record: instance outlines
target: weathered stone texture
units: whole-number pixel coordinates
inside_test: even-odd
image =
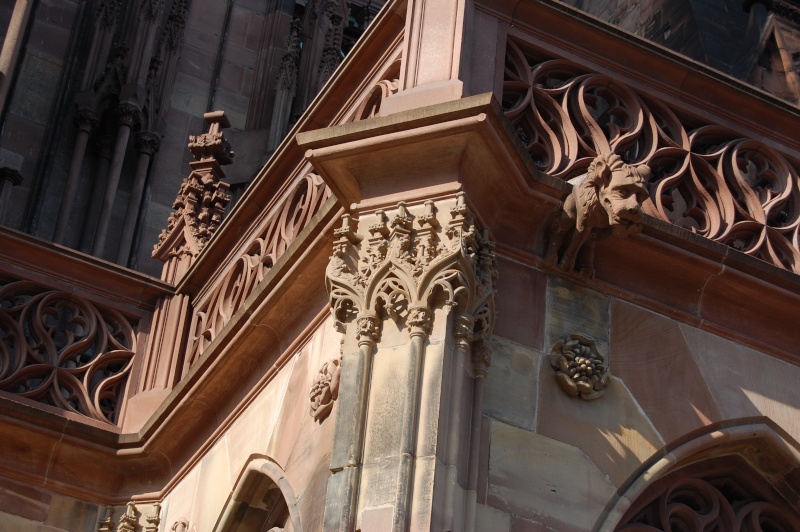
[[[590,530],[615,490],[614,485],[589,459],[580,449],[543,436],[510,426],[498,421],[492,421],[488,505],[523,518],[529,518],[558,530]]]

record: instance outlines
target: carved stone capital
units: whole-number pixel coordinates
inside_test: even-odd
[[[492,350],[484,341],[477,341],[472,345],[471,355],[473,376],[477,378],[485,378],[488,374],[488,369],[491,365]]]
[[[550,359],[551,364],[556,371],[556,380],[564,392],[571,396],[587,400],[594,400],[604,395],[610,376],[604,357],[596,350],[596,341],[574,333],[566,340],[559,341],[554,345]]]
[[[457,347],[467,350],[471,347],[473,339],[473,335],[474,319],[468,314],[461,313],[455,317],[453,327],[453,333]]]
[[[453,198],[410,205],[400,201],[394,209],[380,210],[360,217],[357,222],[347,214],[344,218],[342,227],[334,231],[336,237],[326,276],[326,282],[337,329],[344,332],[346,322],[352,322],[355,317],[386,316],[399,323],[404,323],[410,335],[427,337],[432,331],[435,306],[448,306],[454,313],[456,338],[467,347],[471,341],[488,338],[493,327],[495,290],[497,274],[493,246],[489,240],[488,230],[478,230],[462,194]],[[377,337],[363,333],[360,321],[358,327],[360,339],[372,339]],[[354,221],[359,229],[351,227]]]
[[[137,128],[141,122],[142,118],[140,109],[136,105],[129,102],[121,102],[116,109],[117,118],[120,125],[124,125],[132,129]]]
[[[365,346],[369,348],[374,348],[380,335],[380,322],[377,316],[366,316],[362,315],[357,317],[356,321],[357,327],[358,342],[360,346]]]
[[[151,132],[139,132],[135,138],[135,145],[137,153],[142,154],[146,154],[151,157],[159,150],[161,138],[157,133]]]
[[[90,133],[99,125],[99,119],[96,113],[88,107],[82,107],[77,110],[75,117],[76,126],[80,130]]]
[[[411,308],[409,311],[406,323],[408,329],[411,337],[419,336],[425,338],[430,334],[433,323],[433,311],[427,307],[420,306]]]

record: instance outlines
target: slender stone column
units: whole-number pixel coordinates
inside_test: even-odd
[[[126,149],[131,130],[140,122],[140,110],[132,103],[121,103],[117,109],[119,120],[119,125],[104,197],[100,212],[98,223],[92,250],[92,254],[96,256],[102,256],[105,246],[108,229],[122,169]]]
[[[132,187],[122,234],[118,250],[117,263],[125,266],[128,262],[131,244],[137,221],[143,191],[152,156],[158,151],[160,144],[160,136],[152,132],[141,132],[136,135],[135,144],[138,155],[135,179]]]
[[[16,0],[3,43],[0,46],[0,116],[3,112],[9,93],[10,85],[15,73],[23,46],[23,37],[35,3],[33,0]]]
[[[95,232],[100,209],[105,191],[105,185],[113,151],[114,139],[107,136],[103,136],[96,141],[97,163],[92,188],[92,192],[91,196],[83,223],[82,234],[80,245],[80,250],[87,253],[90,252]]]
[[[77,132],[66,184],[62,197],[62,201],[57,220],[53,241],[58,244],[64,244],[75,199],[88,140],[92,131],[99,123],[98,116],[89,108],[79,108],[76,117]]]
[[[6,216],[12,186],[18,185],[22,182],[22,178],[19,172],[15,169],[4,167],[0,169],[0,224],[4,223]]]
[[[396,209],[373,211],[358,217],[356,233],[351,227],[351,217],[344,216],[342,228],[335,231],[336,238],[326,277],[336,329],[345,332],[331,468],[323,529],[327,531],[361,530],[365,532],[463,529],[465,519],[474,519],[474,494],[470,514],[465,511],[470,483],[476,487],[480,438],[482,381],[490,360],[482,342],[490,336],[493,324],[496,266],[488,231],[478,232],[462,193],[455,197],[414,205],[398,202]],[[363,337],[365,330],[380,330],[380,336]],[[358,337],[354,337],[352,326],[354,314],[358,323]],[[353,353],[356,338],[360,348],[358,354]]]
[[[400,466],[397,481],[393,530],[400,532],[408,529],[411,503],[412,488],[414,483],[415,447],[418,422],[418,406],[420,391],[420,381],[426,341],[431,330],[433,318],[433,311],[427,307],[415,307],[410,310],[407,322],[410,338],[409,363],[404,386],[406,391],[401,419],[402,425],[400,436]]]
[[[469,378],[464,366],[470,356],[473,335],[474,319],[467,313],[460,313],[454,317],[453,334],[455,343],[452,361],[453,365],[451,390],[449,403],[450,407],[447,420],[448,424],[444,455],[445,475],[443,522],[446,530],[457,530],[463,528],[457,524],[464,517],[456,513],[458,508],[463,507],[456,502],[459,496],[463,499],[463,491],[458,488],[458,464],[461,442],[463,417],[457,407],[463,403],[466,386],[465,381]]]
[[[469,465],[468,471],[467,496],[465,514],[465,530],[470,532],[474,529],[476,514],[478,473],[479,467],[481,440],[481,424],[483,397],[483,386],[485,378],[488,374],[491,357],[491,349],[482,341],[477,341],[472,347],[472,358],[474,377],[473,385],[472,418],[470,430]]]

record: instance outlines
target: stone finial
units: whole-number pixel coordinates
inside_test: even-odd
[[[567,271],[574,269],[580,255],[580,268],[591,277],[593,273],[593,243],[610,235],[621,236],[640,232],[643,217],[642,204],[648,196],[646,184],[652,174],[646,165],[632,166],[624,163],[617,154],[597,156],[589,166],[585,178],[574,185],[553,227],[545,260]]]
[[[229,119],[225,116],[224,111],[215,111],[203,114],[205,119],[209,125],[209,132],[195,136],[190,134],[188,147],[197,161],[202,161],[210,159],[215,159],[219,165],[224,165],[231,164],[235,154],[232,150],[230,144],[224,136],[221,130],[227,128],[231,127]]]
[[[220,130],[231,125],[222,110],[204,114],[210,126],[207,133],[189,136],[189,148],[197,160],[190,163],[192,171],[183,181],[173,206],[175,210],[169,217],[166,228],[161,234],[153,252],[153,256],[165,262],[170,258],[186,254],[196,257],[213,235],[221,223],[225,209],[230,201],[230,196],[227,192],[229,185],[223,181],[225,176],[219,165],[231,163],[234,153]]]
[[[556,371],[556,380],[564,392],[571,396],[587,400],[593,400],[602,396],[610,379],[610,374],[604,357],[596,350],[596,341],[573,333],[568,339],[557,342],[553,348],[550,360],[551,364]]]

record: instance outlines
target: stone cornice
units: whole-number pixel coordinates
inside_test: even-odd
[[[0,247],[3,259],[0,271],[24,279],[33,280],[62,290],[78,292],[89,300],[114,308],[126,314],[141,317],[153,310],[159,298],[173,293],[173,287],[162,281],[72,249],[61,246],[0,226]]]

